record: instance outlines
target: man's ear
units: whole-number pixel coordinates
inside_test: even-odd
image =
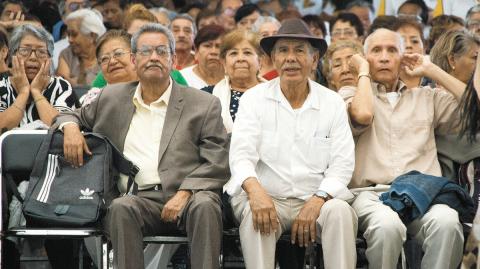
[[[313,67],[316,68],[318,65],[320,58],[320,54],[318,50],[315,50],[313,54],[313,65],[314,63]]]
[[[90,33],[90,36],[92,41],[94,45],[95,48],[96,45],[96,41],[98,38],[97,34],[93,33]]]
[[[135,53],[131,53],[130,55],[130,59],[133,65],[136,67],[136,58]]]
[[[174,69],[174,65],[176,62],[176,54],[172,54],[171,57],[170,61],[171,59],[171,68]]]

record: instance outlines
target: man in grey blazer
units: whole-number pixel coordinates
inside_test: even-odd
[[[220,102],[217,98],[198,90],[177,85],[169,76],[175,57],[175,49],[174,38],[168,29],[158,24],[146,24],[132,38],[132,59],[140,82],[107,86],[91,104],[74,112],[60,114],[54,122],[64,131],[64,155],[75,166],[82,166],[84,154],[91,154],[79,129],[96,132],[106,136],[131,160],[141,168],[135,179],[139,190],[137,195],[128,195],[115,199],[108,209],[105,221],[105,229],[113,245],[116,268],[125,269],[144,268],[142,237],[148,235],[155,235],[177,231],[185,231],[190,243],[192,268],[218,268],[222,231],[221,211],[219,194],[229,175],[228,162],[227,135],[222,123]],[[117,184],[121,192],[127,192],[127,178],[122,176]]]

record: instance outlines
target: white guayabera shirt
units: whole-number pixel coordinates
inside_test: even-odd
[[[239,108],[233,128],[230,152],[230,165],[232,176],[223,189],[231,196],[241,193],[243,182],[250,177],[256,177],[267,192],[271,195],[278,198],[298,198],[306,200],[319,190],[325,191],[333,197],[347,199],[349,192],[347,188],[351,178],[354,167],[354,143],[348,119],[345,103],[338,94],[309,79],[310,91],[302,107],[294,111],[280,89],[280,80],[278,78],[271,81],[260,84],[247,91],[241,98]]]

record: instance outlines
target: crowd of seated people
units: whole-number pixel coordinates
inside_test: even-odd
[[[111,203],[103,221],[103,229],[113,249],[113,265],[117,268],[145,268],[143,236],[181,232],[187,235],[189,252],[182,248],[170,259],[177,246],[166,247],[157,254],[176,269],[190,264],[191,268],[218,268],[222,250],[222,226],[238,228],[240,245],[230,244],[242,256],[246,269],[296,268],[303,265],[294,254],[315,242],[322,244],[324,268],[357,268],[356,239],[364,240],[367,248],[362,252],[369,268],[395,268],[406,263],[402,257],[405,241],[410,240],[421,246],[421,268],[454,268],[479,265],[480,215],[466,218],[458,204],[463,201],[437,203],[428,185],[431,180],[447,179],[460,185],[474,205],[471,216],[475,216],[480,197],[480,142],[480,4],[473,0],[466,0],[453,10],[454,1],[394,0],[289,0],[249,1],[243,0],[183,1],[163,0],[5,0],[0,2],[0,134],[13,129],[55,129],[64,132],[64,154],[67,161],[80,169],[89,150],[81,131],[100,132],[141,169],[135,180],[139,193],[119,197]],[[45,245],[52,268],[77,267],[72,243],[68,240],[46,240]],[[9,244],[2,251],[1,258],[8,261],[8,268],[19,268],[19,250]],[[275,245],[283,233],[292,241],[286,250]],[[419,214],[411,214],[421,206],[416,201],[430,197],[426,209]],[[120,193],[128,193],[125,175],[120,175],[118,185]],[[96,267],[95,251],[88,251],[93,260],[86,267]]]

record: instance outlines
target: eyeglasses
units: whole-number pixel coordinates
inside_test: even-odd
[[[331,32],[332,36],[336,37],[340,37],[342,34],[347,37],[351,37],[355,35],[355,30],[351,29],[337,29]]]
[[[106,54],[102,55],[99,59],[99,64],[102,65],[108,65],[112,58],[116,60],[117,60],[130,52],[131,51],[126,51],[122,49],[118,49],[114,51],[112,52],[114,53]]]
[[[158,56],[162,57],[166,57],[170,55],[169,49],[167,46],[161,45],[156,47],[152,46],[143,46],[139,48],[135,53],[141,56],[147,57],[152,55],[154,51],[155,51]]]
[[[27,47],[19,47],[16,52],[20,55],[24,57],[29,57],[33,51],[34,52],[35,52],[36,57],[40,59],[45,59],[50,57],[50,55],[47,49],[41,48],[33,49],[35,48]]]

